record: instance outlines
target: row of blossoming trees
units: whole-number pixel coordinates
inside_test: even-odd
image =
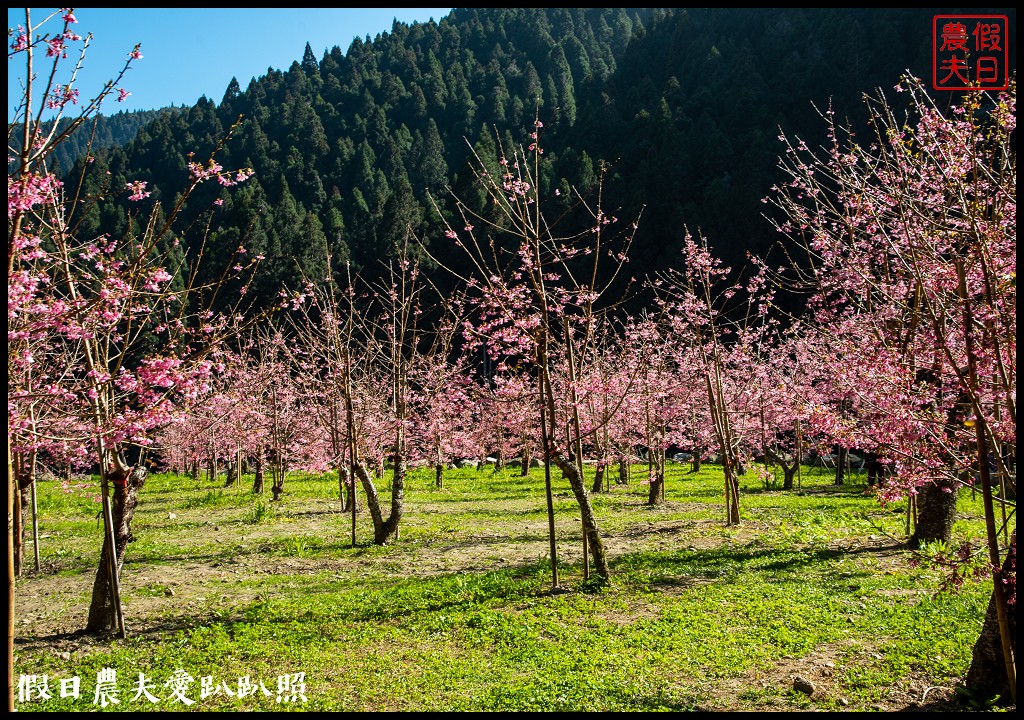
[[[725,522],[740,523],[739,477],[756,457],[781,464],[788,488],[807,448],[838,449],[840,459],[854,448],[866,459],[883,502],[909,497],[908,532],[911,546],[949,540],[959,487],[977,487],[985,500],[987,547],[981,549],[994,580],[990,651],[1013,679],[1012,636],[1015,467],[1015,219],[1014,96],[969,96],[945,116],[910,79],[898,89],[910,93],[915,125],[899,122],[881,94],[872,101],[876,138],[866,147],[850,141],[826,114],[831,145],[816,153],[796,139],[780,162],[788,180],[771,198],[783,218],[777,225],[800,260],[775,268],[753,257],[746,278],[720,265],[703,238],[685,234],[683,268],[649,279],[656,300],[642,317],[611,316],[607,297],[636,226],[609,240],[611,217],[579,197],[586,229],[565,235],[544,217],[538,178],[540,121],[528,151],[512,150],[492,169],[479,160],[478,175],[488,203],[475,209],[457,197],[448,235],[470,258],[464,295],[447,303],[429,332],[415,326],[426,294],[411,260],[401,260],[389,286],[362,293],[351,281],[343,295],[327,286],[293,327],[265,340],[288,350],[279,354],[273,392],[289,394],[289,410],[306,425],[292,424],[287,444],[280,443],[281,410],[277,400],[267,404],[248,453],[285,452],[293,464],[311,468],[339,467],[339,478],[358,477],[371,500],[377,541],[388,541],[367,465],[393,465],[392,527],[400,520],[404,465],[411,460],[434,465],[439,487],[445,465],[461,458],[520,456],[524,469],[534,454],[544,459],[550,501],[550,466],[558,466],[580,505],[587,550],[600,577],[608,579],[607,563],[584,481],[584,463],[595,464],[593,491],[600,489],[610,466],[626,467],[643,453],[652,504],[663,496],[665,449],[685,446],[699,458],[714,453],[724,467]],[[799,294],[803,311],[789,316],[778,308],[777,295]],[[481,352],[492,362],[487,376],[479,374]],[[552,576],[558,583],[552,531]],[[314,381],[326,371],[343,378]]]
[[[642,460],[651,504],[665,497],[665,450],[686,447],[697,463],[713,454],[724,470],[725,523],[741,522],[740,476],[762,458],[781,466],[789,489],[808,450],[858,452],[868,461],[882,501],[911,497],[908,531],[913,546],[950,538],[957,489],[970,484],[983,492],[987,529],[984,563],[993,580],[993,599],[969,681],[1014,695],[1015,489],[1015,87],[995,99],[974,93],[943,114],[917,82],[906,80],[911,117],[901,121],[881,94],[872,100],[873,139],[860,145],[825,116],[831,144],[817,151],[784,136],[783,182],[770,198],[791,259],[778,267],[753,257],[743,273],[721,266],[703,237],[686,232],[681,267],[643,281],[654,300],[643,315],[616,312],[628,283],[628,250],[640,218],[620,223],[596,198],[574,197],[571,211],[548,218],[539,118],[526,148],[501,148],[497,165],[475,157],[480,197],[437,202],[449,239],[466,256],[452,275],[459,290],[439,292],[422,271],[425,244],[409,234],[379,282],[347,274],[310,279],[282,313],[263,323],[241,310],[213,313],[211,299],[225,288],[195,286],[197,260],[179,252],[174,212],[139,213],[123,237],[79,238],[75,220],[92,199],[78,196],[46,170],[46,158],[61,137],[42,133],[43,107],[63,113],[78,96],[50,80],[35,111],[32,54],[43,47],[56,66],[75,39],[72,14],[64,13],[62,33],[32,41],[32,26],[15,36],[10,56],[27,58],[26,104],[18,111],[24,136],[9,172],[9,495],[33,489],[39,462],[99,470],[106,528],[88,628],[123,630],[117,580],[145,472],[137,448],[155,448],[162,462],[183,472],[217,474],[221,460],[228,465],[227,483],[241,482],[243,467],[252,468],[257,493],[270,473],[275,500],[285,491],[288,470],[335,471],[355,539],[359,487],[380,545],[398,538],[408,464],[430,465],[441,488],[445,467],[458,460],[518,457],[524,472],[537,460],[544,471],[553,585],[559,585],[552,498],[553,468],[567,481],[580,508],[586,569],[609,581],[608,562],[590,497]],[[211,157],[192,164],[176,209],[204,182],[218,180],[225,191],[250,171],[228,173]],[[237,284],[242,299],[248,267],[238,264],[220,282]],[[119,191],[140,202],[151,190],[133,182]],[[386,510],[377,484],[389,472],[390,505]],[[80,123],[96,110],[93,102],[76,117]],[[12,559],[20,533],[9,533]]]

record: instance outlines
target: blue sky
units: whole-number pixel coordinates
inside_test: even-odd
[[[82,99],[94,96],[106,80],[113,79],[136,44],[141,43],[142,59],[134,62],[121,86],[132,94],[121,104],[108,98],[102,109],[106,115],[123,110],[153,109],[171,105],[192,105],[203,95],[219,104],[230,79],[235,76],[244,90],[252,78],[264,75],[269,67],[286,71],[293,61],[300,61],[307,41],[319,61],[325,51],[337,45],[345,53],[354,38],[390,32],[394,19],[407,23],[441,20],[452,8],[207,8],[79,8],[74,11],[79,23],[72,28],[83,37],[90,32],[94,35],[77,83]],[[8,60],[8,117],[10,121],[25,73],[22,53]],[[8,8],[8,29],[25,24],[24,8]],[[68,72],[77,58],[81,43],[74,43],[63,66]],[[31,9],[33,26],[45,18],[53,9]],[[59,17],[41,31],[52,33],[60,30]],[[36,62],[45,61],[45,53],[39,52]],[[67,75],[61,75],[58,82],[65,82]]]

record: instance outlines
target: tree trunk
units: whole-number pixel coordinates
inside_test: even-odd
[[[357,497],[354,491],[354,483],[350,469],[346,464],[340,463],[338,467],[339,479],[339,496],[343,503],[342,512],[348,513],[353,511],[353,503],[357,503]],[[358,512],[360,508],[358,506],[354,509]]]
[[[29,461],[23,456],[19,456],[20,462],[15,463],[16,484],[16,493],[13,508],[15,508],[12,518],[13,526],[13,556],[15,577],[21,577],[24,561],[24,546],[25,524],[28,509],[31,505],[31,489],[34,479],[32,468],[34,463]]]
[[[917,549],[926,542],[936,541],[949,542],[952,535],[952,528],[956,518],[957,492],[956,484],[949,481],[942,481],[925,486],[917,497],[917,506],[918,510],[915,530],[909,541],[909,547]]]
[[[21,576],[24,563],[25,547],[24,536],[25,538],[26,523],[31,507],[31,495],[34,478],[29,474],[23,473],[19,481],[18,511],[15,516],[16,528],[15,544],[16,548],[16,576]]]
[[[783,455],[776,453],[774,449],[769,447],[765,450],[765,455],[768,460],[780,466],[783,470],[784,476],[782,490],[792,490],[794,485],[794,479],[799,463],[799,459],[795,456],[792,461],[788,463]]]
[[[877,454],[872,452],[869,452],[865,454],[864,462],[867,475],[867,482],[869,487],[874,487],[880,484],[882,477],[883,468]]]
[[[610,576],[606,553],[591,503],[583,482],[583,478],[578,468],[562,453],[554,450],[552,457],[564,476],[569,482],[581,510],[583,529],[595,570],[604,581],[608,583]]]
[[[521,476],[526,477],[529,475],[530,467],[532,460],[532,455],[528,446],[524,445],[522,453],[521,452],[522,457]]]
[[[435,464],[435,485],[437,489],[443,489],[443,481],[444,465],[441,461]]]
[[[361,483],[367,496],[367,505],[374,527],[374,543],[378,545],[386,545],[393,537],[397,537],[398,525],[402,515],[404,504],[404,479],[406,468],[406,462],[403,455],[395,455],[394,476],[392,486],[392,510],[390,515],[387,519],[383,518],[379,496],[372,480],[364,464],[360,463],[356,465],[355,472]]]
[[[843,485],[846,481],[846,468],[848,463],[849,449],[841,446],[836,448],[836,472],[835,485]]]
[[[628,484],[630,476],[630,465],[629,458],[625,455],[621,455],[619,458],[619,476],[617,482],[619,484]]]
[[[981,631],[972,651],[972,661],[964,681],[966,689],[976,698],[985,701],[999,694],[1002,704],[1011,703],[1012,694],[1006,669],[1006,663],[1000,633],[995,593],[992,593]],[[1009,550],[1001,568],[1001,575],[1005,578],[1013,578],[1015,588],[1015,531],[1013,532]],[[1012,605],[1007,615],[1010,633],[1011,647],[1016,648],[1016,616],[1015,609]]]
[[[275,458],[274,469],[274,476],[272,488],[272,497],[273,501],[279,501],[283,493],[283,487],[285,482],[286,468],[284,461],[280,457]]]
[[[398,540],[400,522],[403,516],[404,508],[404,482],[408,467],[406,456],[402,453],[395,453],[391,494],[391,512],[380,531],[375,533],[375,543],[379,545],[387,544],[391,539]]]
[[[783,490],[792,490],[794,487],[794,480],[798,465],[794,462],[791,466],[782,466],[784,474],[783,485]]]
[[[262,494],[264,490],[265,479],[264,474],[264,459],[261,453],[256,459],[255,466],[253,494]]]
[[[691,458],[691,466],[690,473],[696,473],[700,471],[702,459],[703,449],[696,446],[693,450]]]
[[[664,482],[664,476],[662,472],[658,471],[654,471],[649,486],[649,493],[647,503],[650,507],[659,504],[662,498],[662,489]]]
[[[116,556],[113,560],[119,576],[122,567],[127,544],[135,540],[131,530],[131,524],[138,501],[138,493],[145,483],[147,471],[141,464],[124,471],[111,471],[108,477],[113,490],[111,501],[111,513],[113,522]],[[99,566],[94,584],[86,631],[93,634],[105,633],[116,629],[117,620],[113,589],[111,585],[111,559],[108,544],[104,542]]]
[[[725,483],[725,493],[727,516],[727,525],[732,525],[739,524],[740,520],[739,497],[739,487],[735,467],[736,461],[730,454],[723,454],[723,471]]]
[[[665,489],[665,451],[659,444],[656,449],[652,448],[648,450],[649,456],[653,460],[647,505],[652,506],[657,505],[664,501]]]
[[[591,491],[593,493],[598,493],[602,492],[606,466],[603,460],[598,462],[595,472],[594,482]]]

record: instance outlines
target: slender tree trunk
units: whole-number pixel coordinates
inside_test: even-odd
[[[283,493],[283,487],[285,482],[286,466],[283,458],[277,457],[274,463],[274,479],[272,487],[272,497],[273,501],[279,501]]]
[[[386,545],[397,532],[398,525],[403,511],[404,501],[404,477],[406,469],[406,462],[403,456],[395,455],[395,475],[392,485],[392,513],[386,520],[383,516],[379,495],[368,471],[364,463],[357,463],[355,467],[355,474],[359,479],[367,496],[367,505],[374,527],[374,543],[378,545]]]
[[[349,466],[343,462],[338,464],[339,486],[339,498],[343,503],[342,513],[353,512],[353,503],[357,503],[357,496],[354,490],[354,480]],[[354,510],[358,512],[359,508],[357,506]]]
[[[795,458],[797,489],[802,489],[803,442],[801,424],[798,419],[795,423],[794,433],[795,435]]]
[[[610,577],[605,548],[602,541],[593,508],[583,481],[583,478],[575,464],[563,453],[555,451],[552,458],[570,484],[581,511],[583,530],[596,573],[607,582]]]
[[[116,629],[117,623],[116,591],[112,584],[114,576],[111,565],[112,561],[119,577],[128,543],[135,539],[130,529],[138,499],[138,492],[144,485],[147,475],[146,469],[141,464],[123,471],[115,470],[110,472],[109,479],[113,491],[110,503],[114,534],[116,557],[111,557],[109,544],[105,542],[102,549],[100,565],[95,578],[86,631],[93,634],[109,632]]]
[[[552,444],[546,414],[547,410],[546,389],[544,381],[544,372],[538,361],[537,390],[538,388],[538,405],[540,412],[541,441],[544,452],[543,460],[545,481],[545,496],[548,525],[549,556],[552,578],[552,589],[558,588],[560,583],[557,558],[557,544],[555,527],[551,470],[552,457],[550,449]],[[538,349],[538,360],[541,356]]]
[[[735,461],[731,454],[727,454],[723,460],[723,472],[725,477],[727,514],[727,525],[732,525],[739,524],[740,520],[739,499],[739,492],[738,481],[735,469]]]
[[[23,482],[24,474],[23,470],[24,458],[20,454],[13,465],[14,473],[14,481],[16,488],[12,502],[9,507],[9,511],[12,525],[12,534],[13,540],[12,547],[13,571],[15,577],[21,577],[21,560],[24,534],[23,523],[24,514],[23,509]]]
[[[443,482],[444,462],[441,449],[442,448],[440,433],[438,433],[434,440],[435,462],[435,486],[438,490],[443,488]]]
[[[653,448],[649,449],[649,456],[652,460],[648,500],[647,503],[650,507],[656,505],[664,500],[664,451],[659,446],[657,450]]]
[[[36,572],[40,571],[39,538],[37,496],[37,483],[35,480],[35,474],[33,471],[33,481],[31,485],[31,506],[32,512],[34,564]]]
[[[837,457],[836,462],[836,472],[835,485],[843,485],[846,481],[847,469],[849,454],[849,449],[838,445],[836,453]]]
[[[33,508],[33,500],[35,488],[35,463],[34,450],[26,455],[21,455],[15,465],[15,471],[17,478],[17,489],[16,502],[18,511],[14,513],[14,553],[15,575],[20,578],[24,567],[26,523],[29,513]],[[38,547],[38,538],[34,539]]]
[[[238,479],[239,475],[239,466],[235,463],[230,463],[227,469],[226,478],[224,487],[228,488],[234,485]]]
[[[603,459],[598,461],[595,471],[595,476],[591,491],[593,493],[600,493],[603,489],[606,467],[604,460]]]
[[[15,516],[16,528],[15,544],[16,558],[16,573],[19,578],[22,574],[25,563],[25,545],[26,523],[31,507],[31,501],[34,479],[27,468],[19,479],[19,495],[17,499],[18,511]]]
[[[867,477],[867,483],[869,487],[874,487],[880,483],[882,478],[882,467],[880,462],[876,453],[868,452],[865,455],[865,466]]]

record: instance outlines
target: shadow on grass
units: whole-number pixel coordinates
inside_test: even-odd
[[[808,572],[816,565],[824,566],[845,557],[864,554],[881,554],[905,550],[905,546],[898,544],[863,546],[850,549],[816,548],[810,549],[784,549],[774,548],[756,549],[728,546],[696,550],[682,550],[671,552],[638,552],[613,558],[609,563],[613,573],[628,578],[635,577],[637,582],[666,585],[686,585],[756,571],[777,577],[792,575],[795,581],[805,582]]]
[[[865,481],[851,482],[840,485],[828,484],[807,484],[800,488],[784,489],[779,484],[766,488],[762,486],[744,486],[740,489],[742,494],[751,495],[777,495],[788,494],[795,497],[808,496],[825,496],[829,497],[842,496],[860,497],[868,487]]]

